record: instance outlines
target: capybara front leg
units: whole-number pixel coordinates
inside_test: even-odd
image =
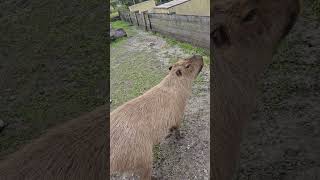
[[[149,149],[149,147],[145,149],[140,149],[142,150],[140,156],[140,160],[138,167],[139,167],[139,171],[140,179],[143,180],[151,180],[152,172],[152,166],[153,158],[152,147],[151,145]]]
[[[140,174],[141,180],[151,180],[152,178],[152,166],[149,166],[144,169],[142,169]]]
[[[176,126],[175,126],[171,128],[170,131],[170,132],[175,134],[176,139],[179,139],[177,140],[182,139],[183,136],[182,135],[180,131],[180,128]]]

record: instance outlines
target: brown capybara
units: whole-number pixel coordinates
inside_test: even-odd
[[[0,179],[3,180],[92,180],[106,180],[108,177],[107,171],[108,167],[107,158],[107,127],[106,120],[108,115],[106,112],[106,107],[100,107],[95,110],[78,118],[71,120],[51,130],[23,148],[0,162]]]
[[[197,77],[203,66],[203,60],[201,56],[194,56],[179,61],[169,68],[170,72],[160,83],[146,92],[142,95],[124,104],[113,111],[110,116],[110,168],[111,174],[128,172],[136,174],[144,180],[151,179],[153,157],[152,151],[153,145],[158,144],[168,133],[171,128],[178,128],[181,122],[188,97],[191,95],[192,82]]]
[[[225,180],[236,179],[233,177],[236,173],[240,155],[240,144],[243,130],[244,130],[256,107],[256,96],[258,92],[258,84],[260,77],[267,67],[272,61],[272,57],[277,47],[281,41],[288,33],[295,23],[301,11],[301,1],[297,0],[270,0],[266,1],[246,0],[215,0],[213,7],[213,18],[211,22],[211,47],[214,52],[214,64],[212,70],[212,83],[214,91],[211,97],[212,107],[211,114],[213,127],[212,129],[213,149],[211,161],[213,165],[210,170],[211,178],[215,180]]]

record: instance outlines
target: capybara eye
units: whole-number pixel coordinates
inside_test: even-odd
[[[192,65],[190,64],[189,64],[185,67],[188,68]]]
[[[221,25],[217,25],[217,27],[210,35],[213,41],[213,44],[218,48],[224,46],[228,46],[232,43],[230,43],[230,39],[227,32],[227,28],[225,26]]]
[[[170,66],[169,69],[170,71],[172,68],[172,66]]]
[[[180,69],[176,71],[176,75],[178,76],[182,76],[181,70]]]
[[[242,20],[242,22],[249,22],[254,20],[257,14],[257,11],[258,10],[254,9],[250,11],[249,12]]]

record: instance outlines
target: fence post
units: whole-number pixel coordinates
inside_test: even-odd
[[[145,30],[148,31],[147,24],[145,16],[146,12],[144,12],[142,13],[145,26]]]
[[[133,24],[132,18],[131,17],[131,13],[129,11],[128,13],[131,25],[132,24]]]
[[[149,27],[152,32],[152,27],[150,19],[150,17],[149,13],[147,13],[147,17],[149,22]]]
[[[139,26],[139,22],[137,17],[137,13],[136,15],[137,12],[134,12],[137,23],[137,26]]]

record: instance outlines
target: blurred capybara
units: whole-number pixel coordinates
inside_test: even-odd
[[[192,82],[197,77],[203,66],[203,58],[195,55],[189,58],[180,60],[169,68],[170,72],[160,83],[146,92],[142,95],[124,104],[113,111],[110,116],[110,168],[111,174],[128,172],[137,174],[144,180],[151,179],[153,156],[152,151],[153,145],[158,144],[161,140],[167,136],[170,129],[179,127],[182,119],[187,100],[191,93]]]
[[[97,180],[105,180],[108,178],[107,171],[108,167],[107,158],[107,136],[106,119],[110,116],[106,112],[106,106],[101,106],[91,112],[69,121],[51,129],[46,133],[42,135],[37,139],[28,144],[20,150],[10,155],[0,162],[0,179],[3,180],[88,180],[92,179]]]

